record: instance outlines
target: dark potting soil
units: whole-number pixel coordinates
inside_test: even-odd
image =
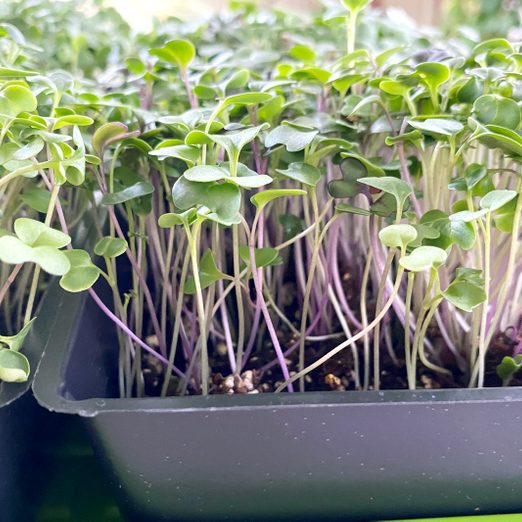
[[[210,394],[261,393],[273,392],[284,380],[280,367],[276,360],[273,346],[266,331],[260,330],[264,340],[254,350],[241,374],[237,375],[230,374],[230,366],[225,344],[221,342],[209,346],[209,363],[212,370]],[[354,358],[350,347],[343,350],[324,364],[305,376],[305,391],[338,391],[361,390],[364,372],[362,350],[360,341],[358,347],[359,383],[356,375]],[[417,389],[468,388],[469,369],[458,365],[454,356],[447,348],[435,322],[429,327],[427,335],[440,359],[440,364],[451,372],[451,376],[434,372],[426,368],[419,362],[417,366]],[[392,323],[392,339],[399,339],[398,343],[389,349],[383,335],[381,340],[380,389],[385,390],[408,389],[404,357],[403,332],[402,326]],[[504,356],[512,356],[517,342],[504,332],[499,332],[493,339],[487,354],[486,362],[485,387],[502,387],[502,381],[495,372]],[[163,381],[163,365],[155,358],[145,353],[143,357],[145,392],[147,396],[160,396]],[[285,359],[291,375],[298,371],[299,350],[295,348],[298,337],[284,324],[277,333],[284,353],[294,347]],[[345,339],[343,335],[332,340],[317,342],[307,342],[305,346],[305,366],[311,364]],[[300,327],[300,316],[302,303],[298,303],[294,280],[290,279],[284,283],[288,288],[284,295],[291,297],[285,304],[285,312],[292,321],[296,330]],[[352,310],[358,310],[360,295],[353,278],[347,273],[341,278],[345,294]],[[173,377],[167,395],[175,395],[180,381]],[[373,349],[373,339],[370,335],[370,389],[372,389],[373,361],[371,357]],[[522,371],[514,376],[509,385],[522,386]],[[368,317],[375,315],[375,301],[368,300]],[[192,394],[199,386],[188,387],[187,393]],[[342,330],[338,324],[333,324],[332,331]],[[299,389],[296,381],[294,388]]]
[[[210,367],[216,370],[211,374],[210,394],[224,394],[271,393],[284,381],[279,365],[275,364],[268,369],[263,368],[274,361],[274,351],[271,343],[267,341],[263,347],[250,358],[247,368],[239,375],[230,374],[227,354],[221,347],[210,354]],[[352,351],[348,348],[333,357],[323,365],[305,376],[306,391],[335,391],[362,390],[361,384],[357,382]],[[451,371],[452,376],[443,375],[426,369],[419,363],[417,367],[418,372],[417,389],[466,388],[468,375],[458,367],[451,354],[444,356],[444,367]],[[381,378],[380,389],[385,390],[407,389],[406,366],[401,354],[403,348],[402,344],[397,347],[397,357],[392,358],[382,341],[381,346]],[[504,356],[511,356],[516,343],[513,339],[501,331],[494,338],[487,354],[486,364],[485,387],[493,387],[502,386],[502,381],[496,373],[496,369]],[[148,396],[159,396],[163,380],[161,363],[150,356],[144,355],[144,363],[145,391]],[[343,339],[339,338],[333,342],[311,343],[305,347],[306,363],[309,364],[326,353]],[[295,344],[296,339],[289,332],[279,331],[283,351]],[[297,372],[298,366],[298,350],[294,350],[286,359],[290,374]],[[515,375],[509,385],[522,387],[522,376]],[[363,365],[360,359],[359,364],[360,379],[363,380]],[[373,370],[373,362],[370,360],[370,390]],[[170,391],[175,392],[177,381],[173,379]],[[430,338],[436,346],[437,336],[432,332]],[[370,341],[370,353],[372,348]]]

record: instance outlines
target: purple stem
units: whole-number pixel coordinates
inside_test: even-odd
[[[337,242],[339,234],[341,220],[339,220],[333,225],[334,229],[332,232],[332,244],[329,250],[331,252],[330,263],[330,271],[338,298],[342,308],[349,321],[358,329],[362,329],[362,325],[358,319],[356,318],[347,301],[340,276],[338,261],[338,253]]]
[[[260,298],[258,294],[256,294],[256,301],[253,322],[250,336],[246,348],[244,352],[240,370],[241,371],[247,363],[249,359],[256,341],[258,333],[260,320],[262,311]],[[262,214],[259,219],[258,224],[258,248],[262,248],[264,246],[265,224],[264,214]],[[258,277],[262,278],[262,270],[258,268]]]
[[[146,301],[154,331],[157,337],[161,352],[166,357],[167,351],[165,340],[161,335],[161,330],[151,294],[142,272],[132,253],[128,248],[126,254],[132,266],[134,271],[138,278],[139,282],[143,289],[144,295]],[[113,223],[116,233],[120,238],[125,240],[125,237],[119,223],[112,206],[107,206],[110,218]]]
[[[88,292],[94,300],[98,306],[116,325],[119,328],[137,344],[160,361],[166,366],[169,364],[168,360],[145,343],[129,328],[105,305],[101,299],[91,287]],[[185,377],[181,371],[174,366],[172,367],[173,372],[180,377]]]
[[[305,337],[311,334],[317,325],[320,319],[320,314],[317,314],[312,321],[305,331]],[[300,345],[299,339],[284,352],[284,356],[287,357],[293,353]],[[277,364],[277,359],[267,364],[260,368],[260,372],[263,373]],[[328,298],[328,294],[326,292],[323,296],[322,307],[326,306]]]
[[[262,271],[260,268],[261,274],[261,278],[255,262],[255,250],[253,233],[254,231],[250,234],[249,245],[250,260],[253,278],[255,287],[263,315],[277,356],[277,359],[281,368],[285,381],[289,381],[290,377],[288,369],[282,349],[273,324],[263,295],[262,282]],[[292,393],[294,390],[292,384],[288,384],[288,392]]]
[[[231,370],[231,372],[235,374],[237,369],[236,364],[231,333],[230,328],[228,314],[226,307],[225,300],[223,300],[220,306],[220,311],[222,319],[225,342],[227,349],[227,353]],[[219,289],[220,293],[223,293],[223,281],[219,279]]]

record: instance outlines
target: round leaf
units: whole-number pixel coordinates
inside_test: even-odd
[[[123,254],[127,250],[128,246],[127,242],[124,239],[107,236],[100,239],[97,243],[94,248],[94,253],[99,256],[107,258],[112,258],[117,257]]]
[[[478,121],[484,124],[493,124],[515,130],[520,126],[521,118],[521,111],[516,101],[512,99],[503,97],[495,94],[480,96],[475,102],[473,106],[473,112]]]
[[[417,237],[417,231],[413,226],[406,224],[393,224],[379,231],[379,238],[384,245],[390,248],[399,248],[406,249],[407,245],[414,241]]]
[[[294,180],[311,187],[315,187],[321,176],[321,172],[317,167],[301,162],[289,163],[287,170],[276,169],[276,172],[286,177]]]
[[[406,200],[413,191],[412,187],[405,182],[397,178],[389,176],[379,177],[380,178],[372,177],[362,178],[358,179],[358,182],[377,189],[394,196],[398,204],[402,206]]]
[[[187,180],[194,182],[205,183],[209,182],[222,180],[226,178],[230,177],[229,173],[221,167],[209,165],[199,165],[191,168],[185,171],[183,175]]]
[[[77,250],[73,249],[64,252],[70,263],[71,268],[66,274],[61,277],[60,281],[60,285],[64,290],[75,293],[87,290],[96,282],[100,274],[99,268],[94,265],[88,253],[82,250]]]
[[[436,269],[446,262],[447,256],[446,251],[440,248],[431,246],[420,246],[411,252],[411,254],[404,256],[399,260],[400,265],[407,270],[414,272],[418,272],[430,269]]]
[[[154,192],[154,187],[149,181],[140,181],[118,192],[104,194],[102,198],[101,203],[105,205],[115,205],[141,197],[148,195]]]
[[[29,218],[19,218],[15,220],[14,226],[14,230],[19,239],[28,245],[33,247],[40,246],[49,246],[57,248],[61,248],[68,245],[71,241],[71,237],[60,231],[47,226],[43,223]]]
[[[30,371],[30,366],[29,362],[25,356],[19,352],[4,348],[0,348],[0,381],[11,382],[23,382],[27,381]]]
[[[92,137],[92,144],[95,151],[100,154],[112,143],[123,140],[125,138],[138,135],[140,131],[133,131],[129,132],[128,128],[125,124],[118,122],[110,122],[103,125],[95,131]]]
[[[502,207],[508,203],[517,196],[517,192],[512,190],[493,190],[486,194],[480,201],[480,206],[482,209],[486,209],[493,212]]]
[[[273,200],[281,197],[292,196],[299,196],[306,195],[306,191],[299,189],[272,189],[259,192],[250,198],[251,202],[259,209],[261,209]]]
[[[193,60],[196,54],[194,45],[188,40],[177,39],[167,42],[163,47],[150,50],[150,54],[154,55],[170,63],[177,64],[181,69],[186,69]]]

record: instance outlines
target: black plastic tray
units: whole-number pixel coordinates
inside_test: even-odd
[[[60,320],[48,325],[51,335],[32,387],[39,403],[50,410],[84,416],[93,436],[95,449],[110,472],[121,509],[130,520],[209,520],[232,519],[315,520],[319,519],[366,520],[383,518],[513,512],[522,509],[522,446],[520,435],[522,412],[522,388],[509,388],[365,392],[342,392],[169,398],[165,399],[115,399],[115,373],[117,350],[113,330],[90,299],[51,291],[47,298],[59,312]]]

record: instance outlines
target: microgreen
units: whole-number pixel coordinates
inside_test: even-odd
[[[30,369],[22,351],[42,293],[55,275],[64,292],[88,292],[119,330],[118,386],[121,397],[217,392],[224,373],[236,378],[246,370],[256,370],[261,382],[257,391],[292,391],[296,380],[301,391],[326,388],[325,374],[333,368],[344,389],[380,389],[386,360],[392,360],[395,381],[415,390],[428,376],[441,386],[482,386],[492,384],[488,349],[504,331],[520,336],[522,195],[521,76],[521,45],[498,37],[476,43],[462,35],[449,39],[441,33],[396,27],[384,14],[368,14],[369,0],[341,0],[310,20],[278,11],[262,17],[254,4],[200,26],[175,19],[156,25],[151,34],[133,35],[118,15],[103,9],[81,23],[82,33],[73,35],[74,3],[49,4],[36,0],[56,16],[21,18],[15,9],[5,7],[7,29],[0,31],[0,231],[0,380],[27,380]],[[496,369],[504,384],[509,384],[521,365],[517,347]],[[89,219],[97,236],[93,247],[80,241]],[[96,292],[106,287],[112,303],[102,301]]]

